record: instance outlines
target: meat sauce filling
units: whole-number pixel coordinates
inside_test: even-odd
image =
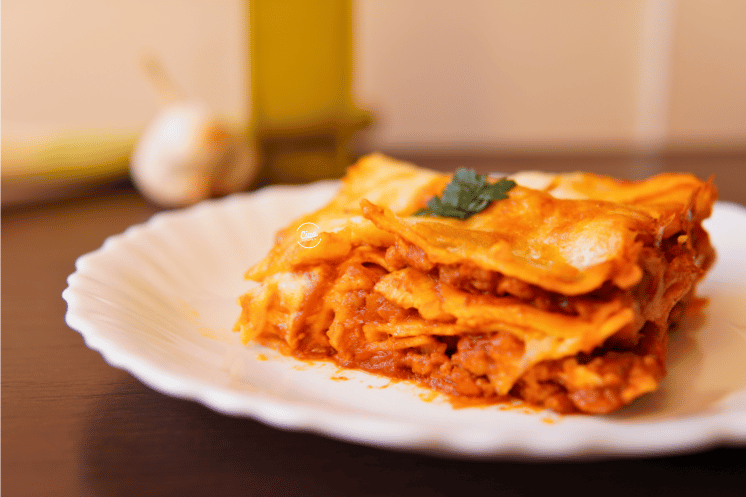
[[[492,380],[509,372],[524,351],[523,341],[507,332],[474,333],[457,336],[432,336],[426,343],[411,347],[371,349],[366,347],[361,324],[367,322],[405,322],[418,316],[416,309],[402,309],[372,289],[376,281],[388,272],[379,265],[382,260],[361,262],[355,270],[363,272],[371,285],[355,291],[356,310],[342,324],[347,330],[347,339],[342,349],[334,351],[334,358],[340,366],[367,370],[394,378],[415,380],[456,399],[474,399],[481,403],[498,403],[516,397],[529,404],[563,413],[608,413],[626,405],[637,397],[655,388],[665,373],[666,346],[669,328],[682,313],[692,298],[692,285],[712,262],[714,254],[704,231],[699,228],[689,236],[680,233],[660,243],[644,247],[644,276],[639,285],[624,291],[608,283],[590,294],[573,297],[556,294],[513,278],[466,263],[455,265],[437,265],[430,262],[422,250],[401,240],[380,255],[391,270],[413,267],[426,272],[434,279],[469,293],[516,297],[542,310],[584,317],[590,313],[595,302],[619,298],[638,302],[636,321],[618,332],[590,354],[540,362],[522,374],[507,396],[497,394]],[[298,357],[314,358],[333,350],[312,341],[293,352]],[[695,247],[702,260],[694,261]],[[323,296],[315,305],[322,306]]]

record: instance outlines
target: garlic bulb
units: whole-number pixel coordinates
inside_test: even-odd
[[[255,161],[246,144],[215,119],[210,110],[205,104],[194,101],[184,101],[171,104],[161,110],[142,135],[131,158],[130,169],[133,182],[143,195],[154,202],[167,207],[173,207],[191,204],[215,195],[222,195],[242,190],[247,187],[256,172]]]
[[[257,172],[256,160],[245,139],[232,132],[229,128],[220,122],[205,103],[183,97],[160,64],[157,58],[151,56],[144,60],[145,69],[166,103],[145,130],[137,143],[130,160],[130,174],[134,184],[145,197],[156,203],[166,207],[174,207],[188,205],[213,196],[229,194],[246,188]]]

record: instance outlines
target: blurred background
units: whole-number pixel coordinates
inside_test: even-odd
[[[377,0],[133,0],[125,2],[26,0],[7,0],[2,3],[2,199],[4,205],[49,197],[83,184],[126,177],[130,156],[146,128],[164,107],[162,95],[142,67],[143,56],[154,53],[184,95],[203,102],[250,145],[257,170],[252,186],[277,182],[300,182],[340,175],[345,165],[361,154],[378,150],[446,169],[463,163],[506,170],[521,168],[600,170],[599,164],[625,164],[626,175],[633,177],[696,163],[725,168],[741,180],[746,166],[746,2],[739,0],[626,0],[591,2],[579,0],[469,0],[453,1]],[[725,197],[744,185],[720,185]]]

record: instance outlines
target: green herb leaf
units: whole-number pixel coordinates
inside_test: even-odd
[[[461,168],[457,170],[451,182],[447,184],[440,197],[434,197],[428,201],[427,207],[414,213],[415,217],[425,215],[465,219],[485,209],[494,201],[508,198],[507,192],[517,185],[514,181],[503,178],[494,183],[489,183],[486,176],[476,174],[474,170]]]

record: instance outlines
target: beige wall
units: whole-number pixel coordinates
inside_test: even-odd
[[[245,57],[243,39],[246,35],[244,4],[237,0],[132,0],[125,2],[86,0],[5,0],[2,4],[2,112],[3,138],[63,132],[120,132],[141,128],[156,112],[159,102],[140,65],[141,56],[148,51],[156,52],[187,94],[203,98],[218,111],[232,118],[245,114],[247,107]]]
[[[639,7],[633,2],[611,2],[589,8],[586,1],[551,1],[489,2],[470,0],[433,2],[438,8],[424,7],[422,3],[370,0],[361,2],[360,63],[360,98],[378,111],[381,124],[373,139],[389,145],[406,146],[422,144],[524,146],[547,143],[614,142],[627,137],[635,121],[636,59],[635,42],[639,28]]]
[[[377,125],[368,138],[374,148],[421,147],[634,147],[650,137],[679,144],[715,143],[744,146],[746,138],[746,2],[739,0],[621,0],[599,2],[538,0],[504,1],[474,0],[356,0],[357,20],[355,95],[359,102],[376,113]],[[157,99],[138,66],[138,58],[148,49],[156,51],[187,93],[202,98],[231,120],[245,118],[250,104],[246,93],[245,6],[242,0],[133,0],[129,2],[26,0],[5,0],[2,5],[2,121],[3,147],[19,136],[40,140],[62,133],[105,133],[140,129],[157,110]]]
[[[670,126],[670,140],[674,142],[699,144],[746,145],[746,0],[680,0],[676,22],[676,49],[672,55]]]
[[[687,146],[707,144],[746,146],[746,2],[739,0],[638,0],[589,2],[583,0],[461,1],[436,0],[428,3],[391,0],[359,0],[358,98],[376,111],[380,124],[369,137],[373,147],[503,147],[523,149],[538,147],[633,147],[646,149],[669,145]]]

